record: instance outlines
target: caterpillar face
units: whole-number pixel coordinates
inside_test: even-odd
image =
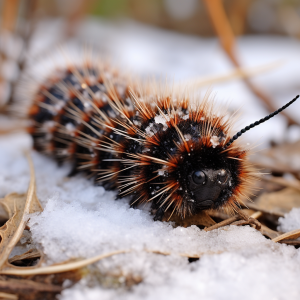
[[[187,193],[190,199],[188,200],[191,206],[191,210],[196,211],[208,209],[215,209],[220,207],[228,201],[234,192],[235,187],[239,185],[239,178],[235,175],[238,174],[241,167],[237,162],[229,158],[224,154],[222,154],[222,147],[217,147],[213,148],[211,147],[199,146],[199,149],[189,155],[187,155],[183,164],[180,172],[184,173],[187,178]]]
[[[222,114],[209,97],[198,99],[191,104],[188,95],[184,92],[169,90],[165,87],[151,86],[141,90],[123,80],[117,73],[112,74],[89,63],[87,67],[74,68],[60,73],[60,77],[50,78],[33,95],[28,111],[32,124],[29,130],[33,136],[35,148],[52,156],[59,161],[72,160],[74,167],[74,172],[83,171],[105,187],[111,189],[119,189],[118,197],[130,196],[132,206],[150,202],[156,220],[161,219],[166,212],[178,214],[183,218],[203,210],[224,208],[234,210],[242,197],[246,197],[256,176],[254,170],[248,162],[247,157],[249,153],[235,142],[229,147],[225,147],[232,135],[231,130],[232,124],[227,116]]]
[[[189,182],[189,189],[192,195],[194,195],[196,208],[201,209],[209,209],[214,207],[218,202],[219,197],[229,188],[229,184],[231,180],[230,172],[223,169],[214,170],[214,169],[197,169],[188,176]]]

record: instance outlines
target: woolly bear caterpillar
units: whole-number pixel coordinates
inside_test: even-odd
[[[153,84],[144,85],[135,80],[131,82],[109,67],[91,58],[55,71],[31,94],[31,98],[23,101],[23,112],[32,120],[28,129],[34,139],[34,148],[54,157],[59,162],[71,160],[74,167],[73,173],[81,171],[93,177],[107,189],[118,189],[118,197],[131,196],[131,206],[137,206],[142,203],[151,202],[151,210],[154,215],[154,220],[161,220],[167,211],[170,216],[176,214],[184,218],[195,214],[202,210],[217,209],[222,208],[239,212],[239,204],[243,196],[247,199],[257,176],[256,171],[247,160],[250,151],[242,147],[237,140],[243,133],[269,119],[297,100],[298,96],[274,113],[246,127],[233,136],[233,122],[207,95],[202,99],[192,99],[188,93]]]

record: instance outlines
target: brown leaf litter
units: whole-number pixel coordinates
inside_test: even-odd
[[[36,195],[36,188],[33,164],[30,158],[29,161],[31,174],[31,178],[27,194],[19,194],[13,193],[8,195],[3,199],[0,200],[0,203],[6,211],[8,215],[9,219],[0,229],[1,242],[0,245],[0,269],[3,270],[7,268],[7,267],[14,268],[8,261],[8,257],[15,246],[20,239],[24,231],[25,227],[27,223],[29,214],[42,211],[42,208]]]

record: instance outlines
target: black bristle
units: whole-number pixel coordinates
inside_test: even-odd
[[[296,97],[282,107],[276,111],[254,123],[247,126],[232,137],[229,141],[225,146],[224,148],[226,148],[230,146],[234,141],[244,133],[254,127],[257,126],[273,117],[285,109],[293,103],[299,98],[299,95],[296,96]]]

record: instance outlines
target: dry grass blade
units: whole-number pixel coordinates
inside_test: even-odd
[[[0,228],[1,243],[0,244],[0,269],[9,266],[8,259],[11,252],[21,237],[25,228],[26,224],[28,220],[28,214],[36,212],[41,212],[42,208],[36,195],[36,190],[35,177],[33,165],[32,160],[28,154],[28,161],[29,161],[31,177],[29,187],[26,195],[21,195],[14,193],[10,194],[0,201],[2,205],[7,212],[10,219]]]
[[[15,268],[7,269],[0,271],[1,276],[2,275],[30,276],[33,275],[52,274],[61,273],[78,269],[85,267],[98,261],[105,258],[110,257],[114,255],[128,253],[131,251],[129,250],[120,250],[104,254],[99,255],[92,258],[86,259],[80,261],[72,262],[44,267],[32,269],[19,268]],[[220,252],[209,252],[205,253],[195,254],[182,253],[176,254],[183,257],[194,258],[199,258],[205,254],[219,254]],[[169,252],[165,252],[157,250],[145,250],[146,252],[151,253],[165,255],[171,255],[174,253]]]
[[[208,10],[209,15],[212,21],[214,27],[220,39],[220,41],[226,53],[234,63],[236,65],[238,65],[236,58],[235,49],[235,37],[228,20],[221,0],[203,0]]]
[[[98,261],[105,258],[110,257],[114,255],[126,253],[131,252],[127,250],[118,250],[120,251],[109,252],[111,253],[103,254],[99,255],[92,258],[81,260],[79,261],[62,264],[32,269],[18,268],[13,268],[7,269],[0,271],[0,274],[7,275],[11,275],[26,276],[33,275],[50,274],[61,273],[78,269],[85,267]]]
[[[11,300],[17,300],[19,299],[18,295],[12,294],[1,292],[0,293],[0,299]]]
[[[296,230],[291,231],[278,236],[279,237],[277,237],[273,239],[272,240],[272,241],[277,242],[287,239],[298,239],[296,238],[300,237],[300,229],[296,229]]]
[[[178,255],[182,257],[193,258],[199,258],[204,255],[213,255],[222,253],[221,251],[213,252],[208,251],[208,252],[196,254],[180,253],[176,253],[176,255]],[[174,254],[175,253],[161,251],[157,250],[146,250],[148,249],[144,250],[149,253],[157,254],[161,255],[165,255],[166,256]]]
[[[300,240],[296,239],[287,239],[279,241],[279,243],[283,243],[287,245],[298,246],[299,248],[300,244]]]
[[[231,224],[240,226],[241,225],[245,225],[251,223],[251,222],[244,220],[239,220],[242,218],[241,215],[238,214],[234,216],[224,220],[214,225],[204,229],[205,231],[209,231],[217,229]],[[256,212],[254,212],[249,218],[255,219],[259,218],[262,214],[262,212],[258,211]]]
[[[262,73],[267,72],[280,66],[284,63],[280,61],[260,66],[251,68],[237,68],[234,70],[223,75],[209,76],[207,76],[203,78],[195,79],[191,79],[185,82],[179,83],[174,87],[180,89],[181,89],[185,87],[191,87],[189,88],[195,87],[199,88],[204,86],[225,82],[236,79],[243,78],[251,77],[255,75],[258,75]]]
[[[225,220],[214,225],[204,229],[205,231],[209,231],[217,229],[221,227],[223,227],[229,225],[234,222],[240,219],[241,217],[238,215],[236,215],[232,217]]]
[[[8,262],[11,263],[18,261],[24,260],[27,259],[36,259],[41,257],[41,255],[40,251],[34,249],[30,249],[30,250],[20,255],[17,255],[9,259]]]
[[[204,0],[210,17],[217,34],[218,35],[223,48],[235,67],[240,68],[240,64],[237,58],[237,53],[234,33],[233,32],[229,21],[227,17],[221,0]],[[266,108],[271,112],[275,111],[277,108],[273,104],[272,100],[255,86],[246,76],[244,80],[249,89],[261,100]],[[289,125],[295,124],[299,125],[299,121],[289,116],[285,111],[280,114],[284,114],[288,121]]]

